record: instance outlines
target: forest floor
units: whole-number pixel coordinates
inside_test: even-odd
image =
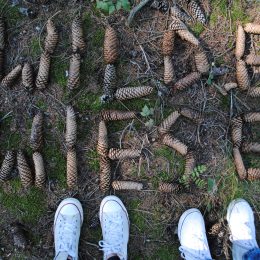
[[[238,21],[242,23],[252,21],[260,23],[260,6],[258,1],[227,0],[213,0],[208,24],[204,27],[197,23],[189,26],[190,30],[199,38],[209,58],[210,63],[227,70],[224,75],[213,78],[211,83],[207,84],[208,76],[204,76],[197,84],[184,91],[178,91],[167,96],[159,96],[157,92],[144,98],[104,105],[100,103],[104,70],[103,51],[104,32],[108,21],[117,31],[120,43],[120,54],[117,64],[118,86],[129,86],[152,85],[156,88],[155,81],[163,79],[163,59],[161,45],[163,33],[171,22],[170,13],[162,13],[147,6],[137,15],[131,28],[124,25],[129,13],[121,10],[107,17],[96,8],[94,1],[69,1],[55,0],[46,5],[35,5],[23,0],[16,7],[6,0],[0,0],[0,14],[5,17],[7,25],[6,72],[17,64],[27,60],[37,69],[44,39],[46,22],[51,16],[58,29],[60,38],[58,46],[52,58],[50,83],[45,91],[29,93],[22,87],[20,82],[8,90],[0,88],[0,157],[2,161],[7,150],[24,150],[30,158],[33,153],[28,143],[33,116],[39,109],[45,113],[43,154],[48,179],[48,184],[45,190],[32,189],[28,190],[23,189],[18,177],[0,184],[0,256],[4,259],[52,259],[54,255],[52,228],[55,211],[61,200],[69,196],[77,197],[83,204],[85,218],[81,233],[79,252],[79,259],[100,259],[103,254],[99,251],[98,242],[102,238],[100,226],[89,227],[98,212],[100,203],[104,196],[99,189],[99,161],[96,149],[99,113],[104,108],[141,111],[146,106],[155,110],[152,115],[138,119],[108,123],[110,145],[137,148],[145,148],[149,151],[150,157],[113,163],[113,178],[142,181],[145,185],[144,191],[110,192],[121,198],[129,213],[131,225],[129,247],[129,259],[179,259],[179,244],[176,232],[178,220],[183,211],[191,207],[199,208],[205,217],[207,231],[217,222],[223,223],[223,237],[209,236],[212,254],[215,259],[228,259],[230,245],[227,241],[228,233],[224,219],[228,203],[234,198],[241,197],[247,199],[254,209],[258,227],[260,219],[260,182],[240,181],[234,167],[230,134],[230,119],[234,114],[259,110],[259,100],[251,98],[237,90],[223,96],[216,87],[235,80],[235,58],[234,54],[236,25]],[[187,192],[176,195],[158,193],[157,188],[159,181],[179,180],[184,168],[185,159],[169,148],[160,144],[155,135],[156,126],[173,111],[183,106],[202,111],[206,119],[199,127],[186,119],[178,120],[172,131],[176,137],[190,146],[196,152],[196,165],[206,165],[206,171],[199,176],[201,185],[191,184]],[[77,113],[78,133],[77,147],[79,183],[79,188],[74,193],[66,189],[66,151],[64,139],[66,105],[72,104]],[[80,12],[82,14],[87,50],[82,60],[81,79],[80,88],[72,92],[68,92],[66,72],[68,69],[71,52],[71,21]],[[192,46],[176,37],[173,59],[177,80],[194,70],[194,50]],[[23,251],[14,245],[10,224],[17,221],[22,223],[28,232],[29,244]],[[245,125],[244,138],[260,142],[260,124]],[[259,155],[243,155],[247,167],[260,167]],[[33,19],[19,13],[19,7],[29,7],[37,13]],[[259,86],[259,78],[250,71],[252,78],[252,85]],[[153,125],[149,129],[145,123],[153,119]],[[247,52],[250,48],[250,39],[247,39]],[[220,244],[224,241],[224,247]]]

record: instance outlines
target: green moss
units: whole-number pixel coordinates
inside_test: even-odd
[[[231,13],[231,18],[233,22],[239,21],[244,22],[248,22],[249,20],[249,16],[245,14],[245,9],[242,5],[242,2],[239,0],[234,0],[233,2],[232,0]],[[236,24],[233,25],[236,26]]]
[[[36,106],[41,110],[47,110],[48,106],[48,104],[42,99],[38,99],[36,102]]]
[[[82,112],[87,110],[98,111],[102,110],[102,104],[100,101],[100,97],[98,94],[90,93],[83,93],[78,99],[77,106],[78,110]]]
[[[221,107],[225,110],[229,109],[229,95],[225,96],[222,95],[221,98]]]
[[[144,232],[147,231],[147,225],[145,220],[145,216],[143,212],[137,211],[140,205],[141,205],[141,201],[137,200],[133,200],[130,202],[129,209],[129,214],[130,220],[132,224],[132,226],[136,226],[140,232]]]
[[[39,39],[38,37],[33,37],[31,40],[29,47],[29,55],[33,58],[35,59],[39,57],[40,56],[42,51],[40,46]]]
[[[24,17],[20,14],[18,6],[11,6],[8,2],[4,0],[0,0],[0,15],[1,15],[5,16],[8,24],[8,27],[13,27],[21,21]],[[13,30],[17,30],[18,31],[20,29],[13,28]]]
[[[99,159],[98,154],[96,150],[89,150],[88,152],[87,150],[86,156],[88,160],[88,164],[90,169],[91,170],[95,172],[98,172],[99,170]]]
[[[171,260],[178,259],[180,254],[177,245],[173,246],[174,245],[161,245],[155,252],[151,257],[150,259],[159,260]]]
[[[103,28],[100,28],[95,31],[93,36],[92,39],[91,44],[92,42],[93,47],[102,47],[104,42],[104,38],[105,32]]]
[[[89,30],[92,26],[93,22],[92,24],[92,21],[90,13],[86,12],[84,12],[82,16],[83,26],[83,27],[85,31]]]
[[[192,31],[194,32],[195,36],[199,37],[198,36],[204,31],[204,26],[200,23],[199,22],[195,23],[192,27]]]
[[[55,83],[63,87],[64,88],[66,87],[67,83],[66,71],[68,70],[69,66],[69,61],[61,58],[59,57],[55,57],[52,59],[51,68],[51,77]]]

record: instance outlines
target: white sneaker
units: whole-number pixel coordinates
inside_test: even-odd
[[[83,222],[83,210],[81,204],[77,199],[71,198],[67,198],[62,201],[59,205],[57,209],[55,214],[54,225],[54,231],[55,253],[55,259],[58,260],[68,260],[66,259],[77,260],[78,258],[78,246],[80,234],[80,230]]]
[[[228,207],[227,212],[227,219],[231,233],[230,240],[233,243],[232,248],[233,255],[233,259],[242,259],[244,254],[250,250],[258,247],[257,240],[256,242],[256,237],[253,212],[248,202],[243,199],[236,199],[231,202]]]
[[[181,217],[178,224],[178,235],[181,245],[179,249],[181,252],[181,257],[187,260],[192,260],[197,259],[201,260],[212,259],[210,252],[206,235],[205,225],[204,220],[202,215],[198,209],[193,208],[184,212]]]
[[[117,255],[121,260],[127,260],[127,246],[129,238],[129,220],[127,211],[121,200],[115,196],[107,196],[101,201],[99,216],[102,230],[103,240],[99,242],[101,248],[104,252],[104,258],[105,260],[109,257],[113,255]]]

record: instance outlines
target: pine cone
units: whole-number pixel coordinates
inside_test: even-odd
[[[141,97],[146,96],[152,93],[154,89],[152,88],[154,87],[146,86],[142,86],[138,87],[126,87],[117,89],[115,93],[115,98],[118,100],[125,100],[130,99],[137,98]]]
[[[239,24],[237,28],[236,37],[236,44],[235,55],[237,60],[241,59],[243,57],[245,49],[245,33],[243,28],[242,25]]]
[[[31,170],[28,164],[24,155],[21,151],[18,151],[17,156],[17,164],[20,177],[23,187],[27,188],[33,185],[33,178]]]
[[[15,153],[12,151],[7,151],[1,167],[0,172],[0,181],[4,181],[8,180],[11,176],[12,170],[14,168],[15,160]]]
[[[137,112],[133,111],[129,111],[113,110],[104,110],[101,112],[101,116],[102,120],[107,121],[114,121],[125,120],[132,119],[137,117]]]
[[[100,189],[102,192],[106,192],[107,191],[110,189],[111,177],[111,169],[110,162],[109,158],[100,156]]]
[[[2,87],[7,88],[12,86],[21,73],[22,69],[22,67],[20,64],[18,65],[10,72],[4,77],[1,83]]]
[[[74,148],[72,148],[67,151],[67,185],[69,189],[73,189],[76,188],[77,184],[77,161],[76,152]]]
[[[242,136],[242,125],[243,127],[242,119],[239,115],[238,117],[233,118],[231,124],[231,134],[232,138],[233,146],[239,148],[241,146]]]
[[[186,155],[187,153],[188,147],[183,143],[169,134],[165,134],[162,138],[162,143],[172,148],[178,152],[182,155]]]
[[[100,121],[99,126],[98,140],[97,147],[97,151],[100,156],[102,156],[106,157],[108,154],[108,142],[107,129],[105,121]]]
[[[80,70],[81,58],[80,54],[76,53],[74,53],[71,58],[70,61],[69,72],[68,85],[67,85],[69,90],[73,90],[79,87],[80,81]]]
[[[141,150],[137,149],[125,149],[111,148],[112,149],[109,149],[108,156],[111,160],[115,160],[132,159],[137,158],[141,156]]]
[[[260,112],[248,112],[250,113],[245,113],[244,116],[244,121],[249,122],[259,122],[260,120]]]
[[[116,69],[114,65],[112,64],[107,64],[105,69],[104,80],[103,87],[103,91],[104,95],[108,97],[108,101],[112,100],[114,97],[114,96],[116,89],[116,85],[117,81],[116,76]]]
[[[196,163],[195,158],[193,152],[188,152],[186,156],[186,160],[185,165],[184,175],[186,175],[186,176],[191,174],[193,171],[195,167]]]
[[[167,0],[153,0],[152,5],[151,3],[150,7],[158,10],[162,12],[167,12],[168,8],[169,8],[169,4]]]
[[[197,81],[200,79],[201,75],[199,72],[193,72],[189,74],[183,78],[177,81],[175,85],[173,86],[178,90],[182,90],[192,85]]]
[[[162,47],[162,51],[164,56],[171,56],[173,52],[174,44],[174,38],[175,34],[173,30],[167,30],[169,31],[165,31],[163,37]]]
[[[113,28],[109,26],[109,27],[106,28],[104,43],[104,57],[105,63],[110,64],[114,64],[118,57],[118,53],[119,45],[118,40],[116,32]]]
[[[38,73],[36,80],[36,87],[39,89],[44,89],[47,87],[49,79],[50,61],[50,54],[47,52],[43,52],[41,56],[40,61]]]
[[[194,57],[195,58],[195,62],[197,70],[202,74],[206,74],[210,71],[209,70],[210,65],[209,65],[206,53],[204,51],[200,51],[196,53]]]
[[[250,54],[246,57],[246,58],[245,62],[250,65],[260,65],[260,55]]]
[[[44,165],[43,159],[41,154],[37,152],[35,152],[34,154],[33,152],[33,157],[35,172],[35,186],[41,189],[43,189],[45,185],[46,179],[46,175]]]
[[[196,46],[199,46],[199,42],[197,38],[190,32],[187,30],[177,30],[178,35],[180,36],[182,40],[185,40]]]
[[[248,176],[248,180],[252,181],[257,180],[259,180],[260,178],[260,168],[249,168],[247,172]]]
[[[223,86],[226,91],[228,91],[232,89],[237,88],[237,83],[231,82],[229,83],[227,83]]]
[[[190,13],[193,18],[204,25],[206,24],[206,18],[204,13],[201,7],[197,1],[191,0],[188,5],[188,8]]]
[[[38,112],[34,117],[33,119],[31,131],[30,140],[30,145],[33,151],[37,151],[41,150],[43,143],[43,114],[42,112]]]
[[[172,59],[170,56],[164,56],[164,83],[167,85],[171,84],[174,80],[175,82],[175,76],[173,64]]]
[[[3,17],[0,17],[0,50],[4,51],[3,50],[5,49],[5,23]]]
[[[57,45],[58,41],[58,34],[54,25],[54,24],[51,19],[48,19],[46,27],[47,29],[47,37],[46,35],[44,50],[49,53],[52,55]]]
[[[247,90],[249,88],[250,84],[249,76],[248,73],[245,62],[242,60],[238,60],[236,63],[236,73],[238,85],[241,90]]]
[[[171,8],[171,16],[172,16],[179,19],[185,23],[190,23],[192,22],[192,18],[184,11],[180,9],[177,5],[173,5]]]
[[[169,27],[170,27],[170,29],[174,31],[183,30],[188,30],[186,25],[179,19],[173,16],[171,17],[172,19],[172,21]]]
[[[251,152],[256,153],[260,153],[260,143],[254,142],[244,142],[242,146],[242,151],[247,153]]]
[[[247,176],[247,172],[244,165],[242,157],[238,148],[233,148],[234,164],[235,162],[236,169],[240,179],[245,179]]]
[[[175,111],[171,113],[160,125],[158,129],[158,130],[160,134],[164,134],[168,132],[169,132],[169,131],[171,127],[176,121],[179,118],[180,114],[178,111]]]
[[[34,87],[34,81],[33,72],[33,68],[29,63],[25,63],[22,70],[22,83],[25,88],[30,92],[32,92]]]
[[[162,183],[159,183],[158,189],[160,192],[169,193],[173,193],[175,194],[180,192],[181,190],[181,186],[177,184],[168,183],[164,182],[160,182]]]
[[[77,131],[76,116],[74,110],[72,106],[67,106],[66,124],[66,136],[65,134],[66,144],[67,148],[71,148],[75,146],[76,143]]]
[[[0,83],[1,81],[4,76],[4,51],[2,50],[0,50]]]
[[[74,53],[75,53],[79,51],[80,53],[84,53],[86,49],[86,44],[84,41],[83,29],[82,24],[82,20],[80,16],[76,16],[78,17],[75,17],[72,23],[72,29],[71,27],[72,33],[72,49]]]
[[[112,188],[116,190],[142,190],[143,188],[143,184],[139,182],[129,181],[113,181],[112,184]]]
[[[251,87],[250,89],[249,87],[248,94],[249,96],[254,97],[260,97],[260,87]]]
[[[185,117],[192,120],[193,121],[199,124],[203,122],[204,119],[200,112],[198,112],[192,109],[186,108],[181,108],[180,110],[180,114]]]
[[[247,23],[246,25],[245,23],[244,29],[247,33],[260,34],[260,24],[251,23]]]

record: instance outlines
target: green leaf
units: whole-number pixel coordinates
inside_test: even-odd
[[[214,77],[212,73],[210,73],[207,81],[207,84],[210,85],[212,84],[212,81]]]
[[[112,14],[116,9],[114,5],[110,5],[109,8],[109,14]]]
[[[211,178],[208,178],[207,182],[208,188],[208,192],[210,193],[214,191],[216,187],[216,184],[215,179]]]
[[[148,119],[150,120],[146,122],[145,125],[146,127],[151,128],[154,126],[154,120],[152,119]]]
[[[130,9],[130,4],[128,0],[122,0],[122,5],[124,10],[129,11]]]
[[[122,2],[121,1],[117,1],[116,5],[116,9],[119,10],[122,8]]]
[[[150,115],[150,110],[146,104],[142,109],[141,115],[144,117],[146,117]]]

